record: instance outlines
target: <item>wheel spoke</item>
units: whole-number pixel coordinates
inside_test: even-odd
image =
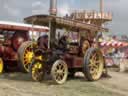
[[[63,68],[62,73],[65,73],[65,69],[64,70]]]
[[[90,72],[92,75],[95,71],[96,73],[98,69],[98,66],[94,64],[90,66],[89,65],[90,71]]]
[[[57,73],[57,69],[56,68],[54,73]]]
[[[60,74],[63,76],[64,76],[65,73]]]
[[[96,64],[98,64],[99,65],[101,61],[100,60],[96,60],[95,63]]]
[[[94,69],[92,67],[90,70],[91,75],[92,74],[94,74]]]
[[[27,70],[29,66],[27,65],[25,65],[25,67]]]
[[[61,81],[63,79],[64,75],[62,74],[60,75]]]
[[[94,60],[90,59],[90,63],[89,66],[90,64],[93,65],[93,61]]]
[[[59,70],[59,65],[58,66],[57,64],[56,69]]]
[[[59,64],[59,69],[60,71],[63,67],[63,65],[61,64]]]
[[[57,81],[58,80],[60,80],[60,75],[58,73],[56,76]]]
[[[65,69],[64,68],[63,64],[62,66],[61,64],[61,70]]]

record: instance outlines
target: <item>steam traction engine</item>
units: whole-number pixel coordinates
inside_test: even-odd
[[[102,24],[103,23],[107,21],[111,21],[111,19],[110,15],[103,15],[103,12],[100,13],[100,18],[98,14],[93,14],[87,13],[84,10],[84,13],[81,12],[76,14],[76,13],[70,14],[73,16],[57,17],[56,14],[57,10],[56,5],[56,0],[50,0],[50,15],[38,15],[32,16],[25,18],[25,22],[30,23],[36,18],[36,20],[33,24],[45,25],[49,26],[50,30],[48,38],[49,42],[48,43],[48,49],[46,50],[43,49],[38,45],[37,49],[34,49],[34,58],[32,63],[30,66],[30,72],[33,79],[37,81],[41,81],[43,78],[45,73],[50,73],[53,79],[56,83],[61,84],[65,82],[68,76],[69,75],[73,75],[76,71],[80,71],[84,73],[86,78],[90,81],[94,81],[100,79],[101,75],[102,75],[105,68],[105,64],[104,59],[102,53],[98,47],[98,45],[94,40],[97,35],[98,31],[99,32],[109,31],[105,28],[101,28]],[[73,38],[72,37],[70,43],[68,40],[68,43],[66,38],[70,37],[69,36],[69,34],[65,37],[60,37],[56,38],[57,34],[55,29],[65,29],[71,32],[71,33],[76,32],[77,36],[77,38],[75,38],[75,42],[72,42]],[[105,18],[104,19],[101,17],[105,16]],[[90,15],[94,16],[90,18]],[[80,17],[78,16],[82,16],[82,18]],[[110,17],[109,19],[107,18]]]
[[[23,24],[10,22],[0,21],[0,72],[1,74],[4,70],[8,70],[12,71],[21,69],[21,71],[26,72],[28,71],[28,67],[31,62],[32,56],[33,58],[32,45],[31,38],[33,33],[32,31],[36,32],[39,37],[39,32],[47,32],[49,28],[45,27],[36,26],[32,28],[32,25],[27,24]]]
[[[27,23],[28,22],[32,20],[32,18],[37,18],[35,22],[35,24],[38,24],[39,23],[48,25],[49,22],[47,21],[53,20],[50,22],[51,28],[48,39],[49,41],[49,48],[46,50],[41,49],[41,48],[39,45],[37,49],[34,49],[34,58],[32,63],[30,67],[30,71],[33,79],[37,81],[41,81],[44,76],[45,73],[49,73],[52,75],[53,79],[56,83],[61,84],[65,82],[67,78],[68,75],[72,75],[73,74],[77,71],[81,71],[85,74],[86,78],[90,81],[94,81],[99,79],[103,73],[104,68],[105,66],[103,56],[99,48],[98,47],[94,47],[95,45],[94,41],[93,41],[96,36],[98,31],[106,31],[106,29],[95,25],[85,24],[87,23],[82,23],[78,21],[67,19],[59,17],[50,16],[42,15],[38,15],[34,16],[26,18]],[[65,42],[68,40],[64,39],[63,41],[66,41],[62,43],[61,40],[62,37],[58,37],[58,39],[55,37],[57,36],[56,32],[54,28],[65,28],[64,27],[71,31],[69,33],[73,34],[74,31],[76,35],[77,33],[77,38],[75,38],[75,41],[77,42]],[[68,35],[64,38],[68,38],[70,36]]]

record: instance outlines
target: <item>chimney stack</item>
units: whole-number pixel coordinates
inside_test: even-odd
[[[57,12],[57,0],[50,0],[50,15],[56,16]]]
[[[104,4],[103,0],[100,0],[100,12],[103,13],[104,11]]]

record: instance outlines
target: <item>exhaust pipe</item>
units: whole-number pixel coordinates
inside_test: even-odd
[[[56,16],[57,12],[57,0],[50,0],[50,15],[52,15]]]

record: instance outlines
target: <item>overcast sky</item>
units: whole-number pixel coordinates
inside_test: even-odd
[[[25,17],[36,14],[48,14],[49,6],[49,0],[0,0],[0,20],[9,21],[11,21],[22,22],[24,17]],[[127,34],[128,28],[128,11],[127,13],[128,7],[128,0],[104,0],[105,2],[105,11],[109,11],[112,12],[113,16],[113,21],[108,24],[110,28],[110,32],[114,34],[119,34],[119,35],[123,34]],[[101,0],[58,0],[58,13],[61,17],[62,16],[65,14],[70,12],[70,10],[77,9],[94,10],[99,10],[99,1]]]

